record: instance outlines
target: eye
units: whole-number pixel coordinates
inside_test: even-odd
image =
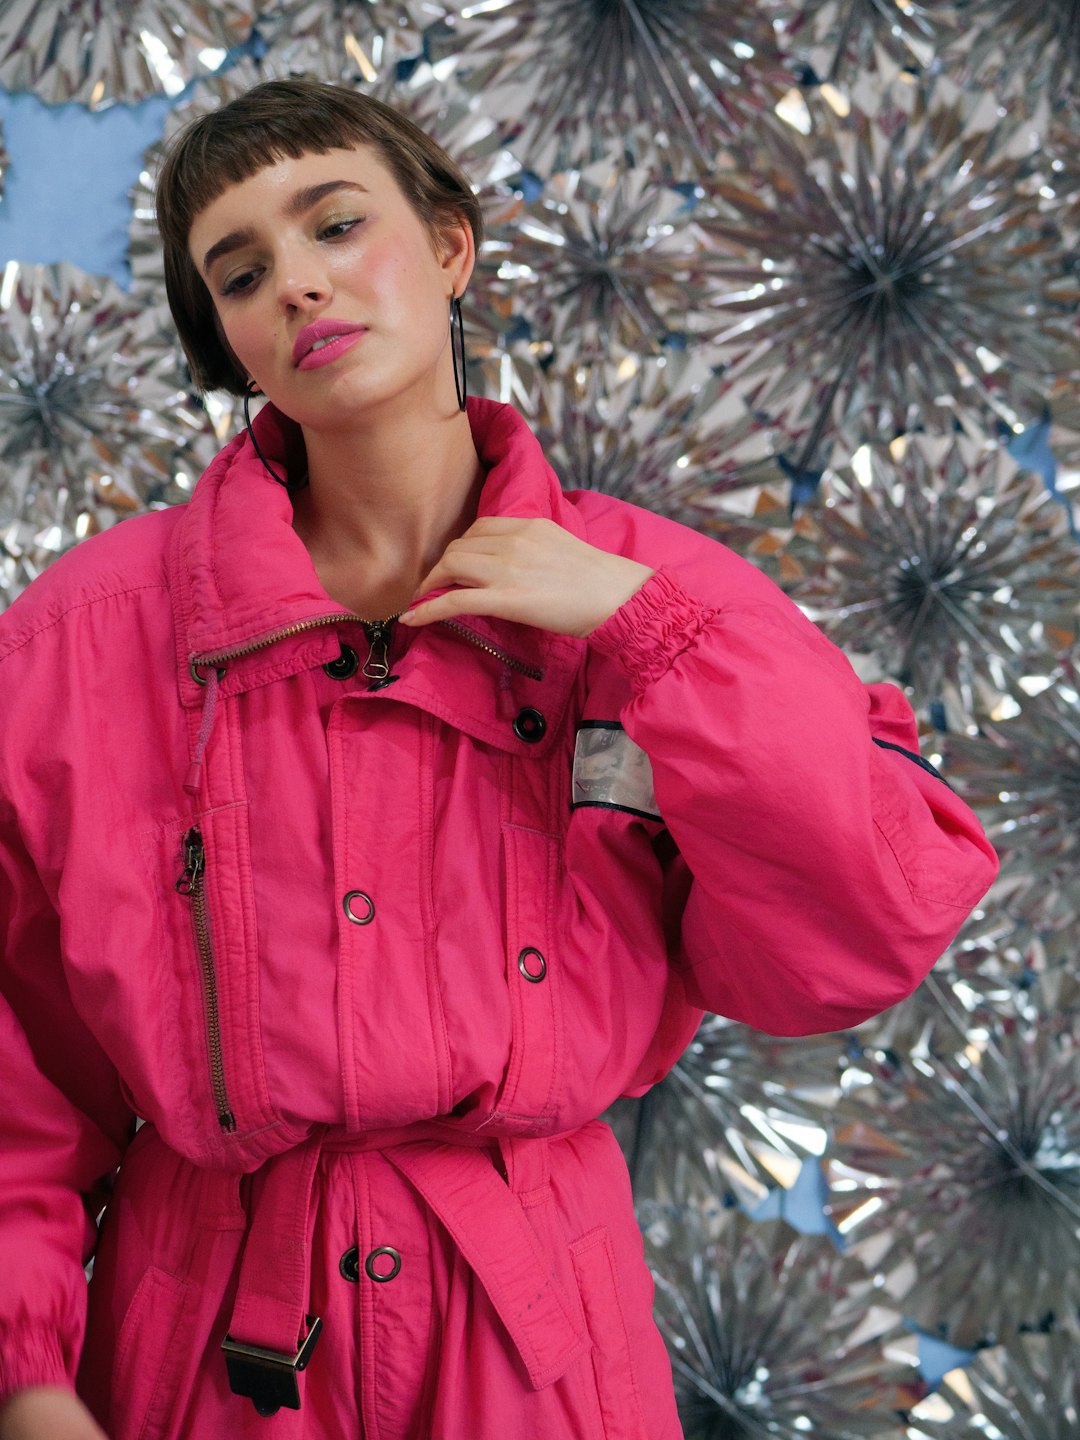
[[[331,221],[319,227],[318,234],[319,239],[333,239],[340,238],[362,223],[366,217],[362,216],[353,216]]]
[[[221,292],[223,296],[230,296],[244,293],[252,289],[257,279],[256,271],[247,270],[230,277],[224,284]]]

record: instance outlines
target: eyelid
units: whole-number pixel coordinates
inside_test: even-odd
[[[317,227],[317,233],[321,235],[326,231],[342,225],[347,225],[354,227],[364,222],[367,218],[364,214],[348,213],[338,216],[324,219]]]
[[[254,288],[254,285],[248,285],[237,288],[235,282],[254,274],[255,267],[247,267],[223,281],[220,288],[221,297],[230,298],[239,293],[246,293]]]

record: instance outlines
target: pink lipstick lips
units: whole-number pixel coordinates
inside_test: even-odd
[[[366,331],[366,327],[341,320],[323,317],[302,328],[295,340],[292,353],[294,365],[303,370],[314,368],[331,362],[355,344]]]

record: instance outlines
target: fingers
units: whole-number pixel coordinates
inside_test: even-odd
[[[517,517],[483,517],[450,545],[421,583],[407,611],[400,618],[404,624],[419,626],[465,614],[493,616],[571,636],[586,637],[647,581],[653,571],[636,561],[596,549],[548,519]]]
[[[487,590],[498,585],[505,589],[511,581],[513,571],[521,566],[522,556],[512,533],[532,523],[515,517],[485,517],[475,523],[460,537],[451,541],[437,563],[423,578],[414,593],[408,610],[399,618],[409,624],[429,623],[452,614],[467,613],[468,607],[459,598],[436,611],[431,610],[434,599],[420,604],[421,598],[439,590],[460,594],[461,590]],[[471,613],[495,613],[489,604],[477,609],[480,595],[474,595]]]

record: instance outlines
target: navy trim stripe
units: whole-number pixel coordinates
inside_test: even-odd
[[[594,801],[572,802],[570,809],[575,810],[585,808],[597,808],[620,811],[644,819],[663,824],[662,816],[655,812],[649,812],[627,806],[618,805],[610,802]]]
[[[933,765],[922,756],[905,748],[890,742],[886,742],[876,737],[871,737],[874,744],[883,749],[894,751],[902,755],[925,770],[951,789],[949,783]]]
[[[578,723],[577,729],[625,730],[621,722],[603,720],[583,720]]]

